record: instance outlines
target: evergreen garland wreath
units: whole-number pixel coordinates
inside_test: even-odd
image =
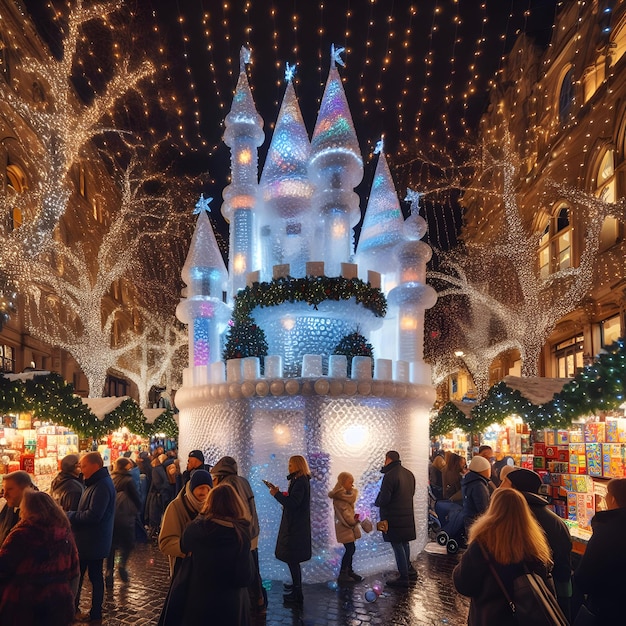
[[[352,358],[356,356],[365,356],[373,358],[373,348],[364,336],[360,334],[358,330],[343,337],[333,350],[333,355],[345,355],[347,358],[348,376],[351,376],[351,370]]]

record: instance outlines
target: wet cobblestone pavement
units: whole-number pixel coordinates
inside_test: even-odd
[[[467,623],[468,600],[456,593],[451,582],[451,572],[460,557],[456,556],[422,553],[414,563],[420,578],[408,593],[386,587],[375,602],[367,602],[365,594],[376,582],[395,577],[396,572],[384,572],[379,575],[368,577],[361,583],[335,590],[324,584],[304,585],[304,605],[302,610],[285,607],[282,603],[282,582],[274,582],[269,592],[269,604],[266,618],[258,620],[256,626],[365,626],[373,625],[396,626],[460,626]],[[103,626],[137,625],[141,626],[156,625],[169,583],[167,561],[155,546],[149,545],[138,545],[129,562],[130,582],[124,585],[115,573],[114,590],[106,590]],[[83,590],[81,608],[87,611],[90,601],[90,584],[86,579]]]

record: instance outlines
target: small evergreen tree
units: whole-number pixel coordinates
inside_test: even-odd
[[[235,358],[254,357],[266,356],[268,352],[268,346],[264,332],[250,317],[239,321],[234,322],[228,332],[226,338],[226,342],[222,357],[224,361]]]
[[[351,374],[351,368],[352,358],[355,356],[364,356],[373,357],[373,347],[358,330],[343,337],[333,350],[333,354],[340,355],[344,355],[347,357],[348,373],[349,377]]]

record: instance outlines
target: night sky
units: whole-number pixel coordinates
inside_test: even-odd
[[[214,197],[212,217],[219,231],[226,232],[219,210],[222,189],[228,184],[229,150],[221,141],[224,115],[229,111],[239,69],[239,50],[242,44],[250,48],[253,60],[247,71],[258,111],[265,120],[266,141],[259,153],[261,167],[284,90],[284,62],[297,63],[295,86],[309,134],[313,129],[328,70],[330,43],[344,47],[345,68],[340,68],[365,162],[365,176],[359,191],[364,209],[376,161],[372,150],[382,135],[400,198],[404,198],[406,187],[419,180],[418,150],[433,144],[453,152],[459,141],[472,141],[477,122],[488,101],[488,88],[520,31],[528,32],[542,47],[549,42],[558,5],[555,0],[346,0],[132,0],[125,2],[112,32],[95,25],[89,29],[82,51],[83,65],[76,64],[75,84],[85,100],[102,86],[111,69],[111,43],[116,40],[134,63],[148,56],[157,68],[154,83],[145,89],[150,115],[144,120],[133,102],[115,113],[116,123],[163,142],[163,156],[174,166],[172,174],[206,174],[195,190]],[[67,7],[66,1],[23,0],[44,40],[57,55]],[[444,205],[425,206],[435,244],[445,248],[453,244],[461,218],[453,196]]]

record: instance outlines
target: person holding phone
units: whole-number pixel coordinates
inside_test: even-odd
[[[342,558],[340,574],[337,582],[341,584],[359,582],[364,579],[353,571],[353,558],[355,551],[355,542],[361,535],[359,524],[359,514],[355,513],[355,503],[359,492],[354,487],[354,478],[349,472],[342,472],[338,475],[337,484],[327,495],[333,500],[336,540],[344,545],[345,552]]]
[[[282,493],[279,488],[268,481],[264,481],[271,494],[283,507],[282,517],[278,534],[275,552],[276,558],[288,565],[292,579],[292,586],[290,591],[282,597],[286,605],[301,605],[303,601],[301,563],[310,560],[312,555],[311,540],[310,499],[310,482],[311,474],[307,461],[303,456],[295,455],[290,458],[288,464],[288,473],[289,486],[286,494]]]

